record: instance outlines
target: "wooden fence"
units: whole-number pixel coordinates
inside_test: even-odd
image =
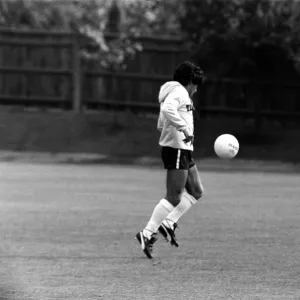
[[[98,69],[95,65],[80,59],[79,44],[77,36],[68,32],[57,32],[25,31],[1,28],[0,33],[0,105],[14,105],[54,107],[79,111],[85,108],[97,109],[106,106],[117,106],[121,107],[154,110],[158,110],[157,96],[160,85],[171,78],[172,70],[175,64],[187,57],[182,40],[176,38],[172,39],[146,37],[139,39],[145,50],[137,54],[134,59],[127,61],[129,67],[124,71],[114,73]],[[199,108],[203,113],[216,113],[254,116],[258,121],[263,117],[288,118],[300,116],[300,83],[253,82],[242,80],[208,78],[207,82],[203,86],[198,93],[200,103]]]
[[[49,34],[44,32],[31,32],[3,29],[0,32],[0,98],[1,104],[18,105],[58,106],[64,108],[72,108],[78,110],[80,106],[81,97],[80,96],[81,92],[80,73],[78,69],[80,66],[76,42],[72,35],[58,32]]]

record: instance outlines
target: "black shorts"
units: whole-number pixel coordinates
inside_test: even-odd
[[[164,164],[164,168],[167,169],[180,169],[187,170],[194,166],[196,164],[195,163],[192,157],[192,151],[188,150],[172,148],[173,147],[162,147],[161,156]]]

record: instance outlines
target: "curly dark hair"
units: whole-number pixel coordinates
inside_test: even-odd
[[[191,83],[196,84],[194,85],[199,85],[203,83],[204,72],[203,71],[200,67],[188,61],[184,61],[178,65],[175,70],[173,76],[173,80],[178,82],[184,86],[186,86]]]

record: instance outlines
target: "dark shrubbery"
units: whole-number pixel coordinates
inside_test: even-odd
[[[211,0],[191,1],[187,0],[186,14],[181,20],[181,25],[191,45],[194,59],[201,64],[206,71],[216,76],[252,78],[268,78],[272,80],[295,78],[299,69],[300,55],[300,2],[296,0],[273,1],[269,0]]]

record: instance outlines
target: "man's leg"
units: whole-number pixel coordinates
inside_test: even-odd
[[[141,244],[143,250],[148,258],[152,258],[151,251],[152,253],[152,245],[155,240],[153,240],[154,236],[158,230],[163,221],[176,206],[180,203],[181,197],[185,187],[188,175],[188,170],[178,169],[171,169],[167,171],[167,179],[166,181],[167,193],[165,198],[161,199],[154,209],[151,217],[144,230],[137,234],[136,238],[138,239]]]
[[[187,181],[185,186],[186,190],[182,195],[181,201],[170,213],[163,222],[161,227],[159,229],[160,233],[164,236],[167,241],[168,241],[170,237],[170,243],[175,246],[179,246],[174,233],[175,229],[176,229],[178,220],[191,208],[193,204],[196,204],[198,199],[202,198],[203,188],[199,174],[196,165],[195,165],[189,169]]]

